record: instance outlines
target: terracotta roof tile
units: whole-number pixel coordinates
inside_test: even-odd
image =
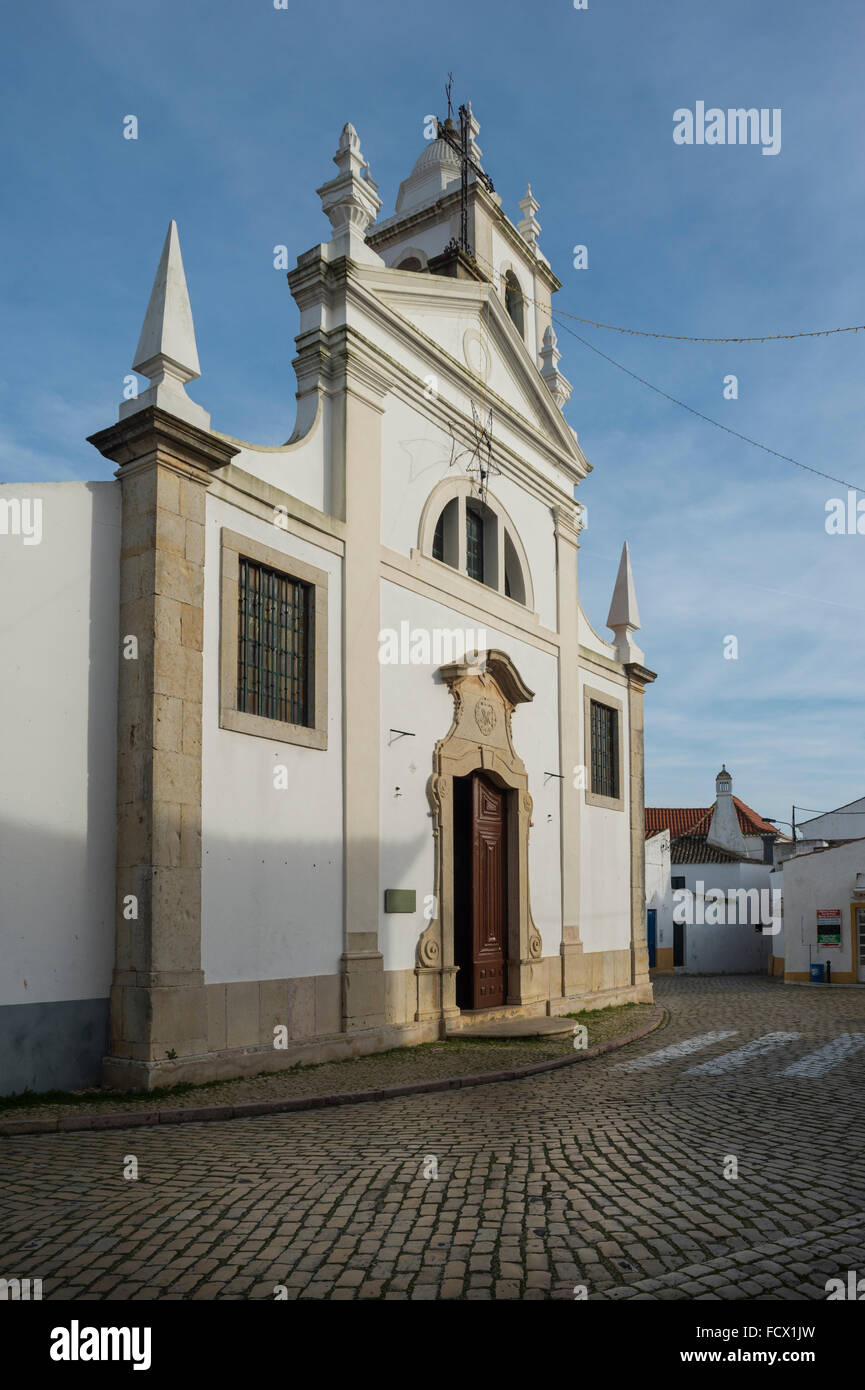
[[[653,833],[663,829],[669,829],[672,837],[685,834],[708,814],[706,808],[661,808],[645,807],[646,828]]]
[[[733,801],[737,809],[740,825],[745,834],[780,834],[776,826],[765,820],[737,797],[733,796]]]
[[[673,837],[689,834],[704,835],[708,833],[715,804],[706,808],[645,808],[645,826],[647,833],[655,834],[660,830],[669,828]],[[746,835],[779,834],[777,828],[766,821],[737,797],[733,796],[741,830]]]
[[[672,865],[715,863],[741,863],[740,857],[707,845],[705,835],[683,835],[671,840],[670,856]]]

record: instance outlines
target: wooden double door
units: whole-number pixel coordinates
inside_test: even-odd
[[[454,955],[459,970],[456,983],[457,1004],[462,1009],[480,1009],[504,1005],[507,997],[507,793],[480,772],[454,780]]]

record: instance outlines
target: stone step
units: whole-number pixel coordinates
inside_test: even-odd
[[[477,1014],[468,1015],[463,1013],[459,1019],[448,1023],[447,1037],[466,1036],[485,1038],[524,1038],[571,1034],[575,1025],[571,1019],[545,1016],[531,1017],[524,1016],[501,1019],[485,1019]]]

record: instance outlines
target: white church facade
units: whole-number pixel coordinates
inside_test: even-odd
[[[4,485],[0,567],[16,675],[3,694],[3,728],[17,730],[1,794],[8,833],[0,847],[4,966],[0,988],[0,1092],[98,1083],[129,1089],[247,1074],[440,1038],[491,1017],[534,1016],[651,998],[644,917],[643,692],[654,677],[633,637],[640,624],[626,547],[603,639],[579,607],[577,572],[581,510],[574,493],[591,468],[562,412],[571,388],[560,372],[549,306],[559,283],[541,252],[530,190],[515,225],[480,176],[468,179],[469,253],[461,235],[460,161],[444,138],[428,143],[386,221],[354,128],[345,126],[335,158],[338,174],[319,189],[331,239],[300,256],[287,281],[298,308],[296,429],[284,447],[258,447],[219,431],[184,389],[200,371],[177,229],[170,224],[133,366],[150,384],[90,440],[117,467],[116,482]],[[39,544],[7,523],[40,515]],[[470,153],[481,166],[473,117]]]

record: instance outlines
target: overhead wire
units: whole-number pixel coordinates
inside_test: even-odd
[[[582,323],[594,323],[553,306],[548,306],[533,298],[520,289],[519,293],[522,300],[548,312],[554,322],[592,352],[652,391],[691,414],[753,447],[781,460],[788,462],[800,469],[855,491],[862,489],[862,484],[855,484],[837,477],[764,444],[703,413],[644,378],[598,348],[561,320],[566,317]],[[768,341],[770,337],[787,339],[820,336],[827,336],[831,333],[858,331],[863,326],[850,328],[826,330],[822,332],[773,335],[749,339],[691,338],[675,335],[642,333],[637,330],[615,329],[640,336],[706,343]],[[475,259],[499,281],[499,287],[506,284],[504,277],[485,259],[476,255]],[[610,325],[592,324],[598,327],[610,328]]]

